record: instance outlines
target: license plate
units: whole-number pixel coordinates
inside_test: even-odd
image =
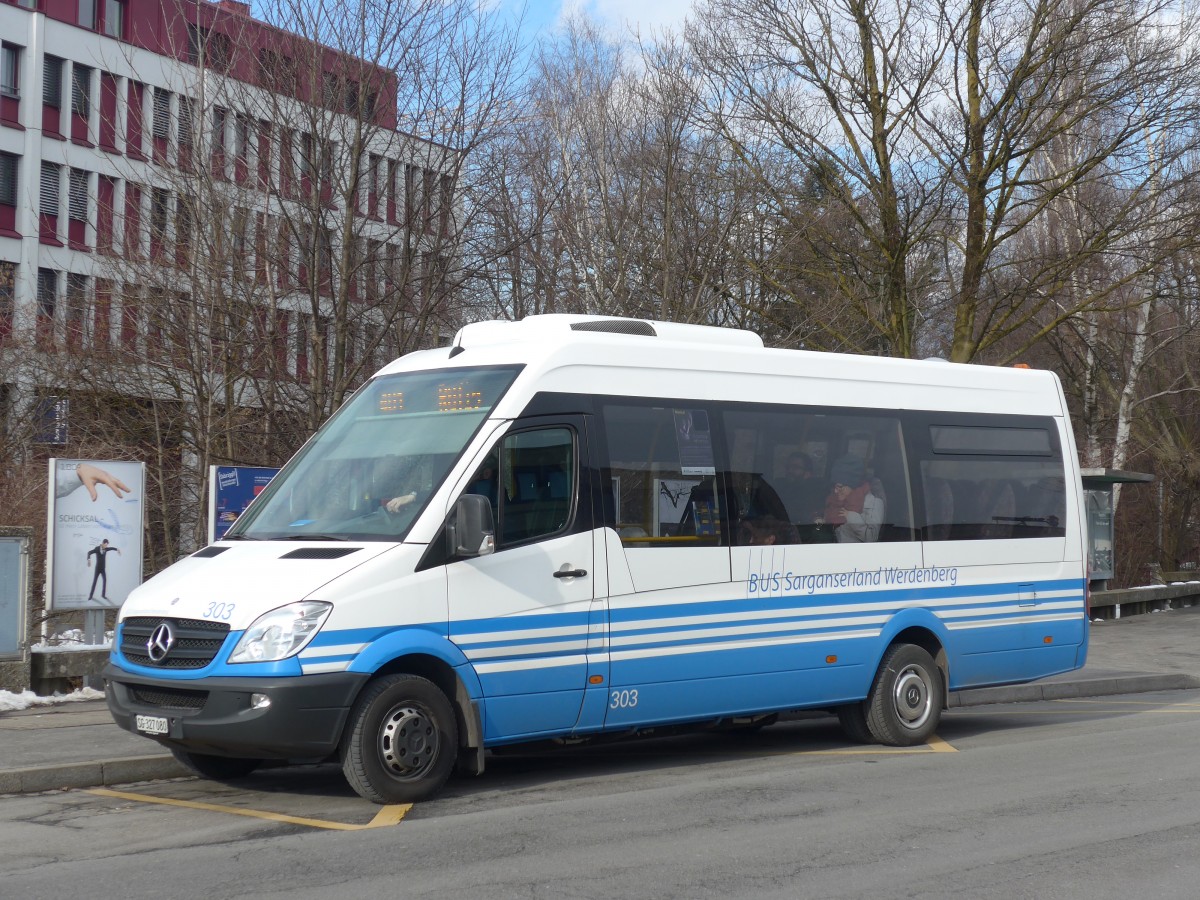
[[[137,731],[150,734],[168,734],[168,719],[165,717],[136,715],[135,726]]]

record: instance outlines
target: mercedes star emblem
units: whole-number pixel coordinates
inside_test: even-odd
[[[175,644],[175,636],[169,624],[164,622],[155,628],[148,640],[146,646],[149,657],[154,663],[161,663]]]

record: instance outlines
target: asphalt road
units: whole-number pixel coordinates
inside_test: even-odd
[[[0,896],[16,898],[288,898],[683,898],[778,897],[1063,898],[1196,897],[1200,880],[1200,690],[951,709],[932,744],[904,752],[850,746],[831,719],[789,721],[750,735],[701,735],[496,756],[480,779],[455,779],[441,798],[410,808],[376,808],[353,795],[336,769],[287,769],[263,771],[236,788],[193,780],[0,798]]]

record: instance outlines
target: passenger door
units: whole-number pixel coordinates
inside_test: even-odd
[[[586,457],[586,433],[581,415],[517,422],[493,448],[467,489],[491,497],[497,530],[494,554],[450,563],[447,568],[449,600],[449,635],[472,663],[486,697],[485,738],[492,741],[568,732],[578,722],[589,675],[589,642],[592,638],[597,579],[590,491],[581,490],[581,459]]]

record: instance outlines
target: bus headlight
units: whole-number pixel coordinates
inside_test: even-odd
[[[332,610],[332,604],[319,601],[302,601],[278,608],[262,615],[252,623],[239,640],[229,659],[229,663],[247,663],[277,661],[288,657],[300,651],[318,631]]]

